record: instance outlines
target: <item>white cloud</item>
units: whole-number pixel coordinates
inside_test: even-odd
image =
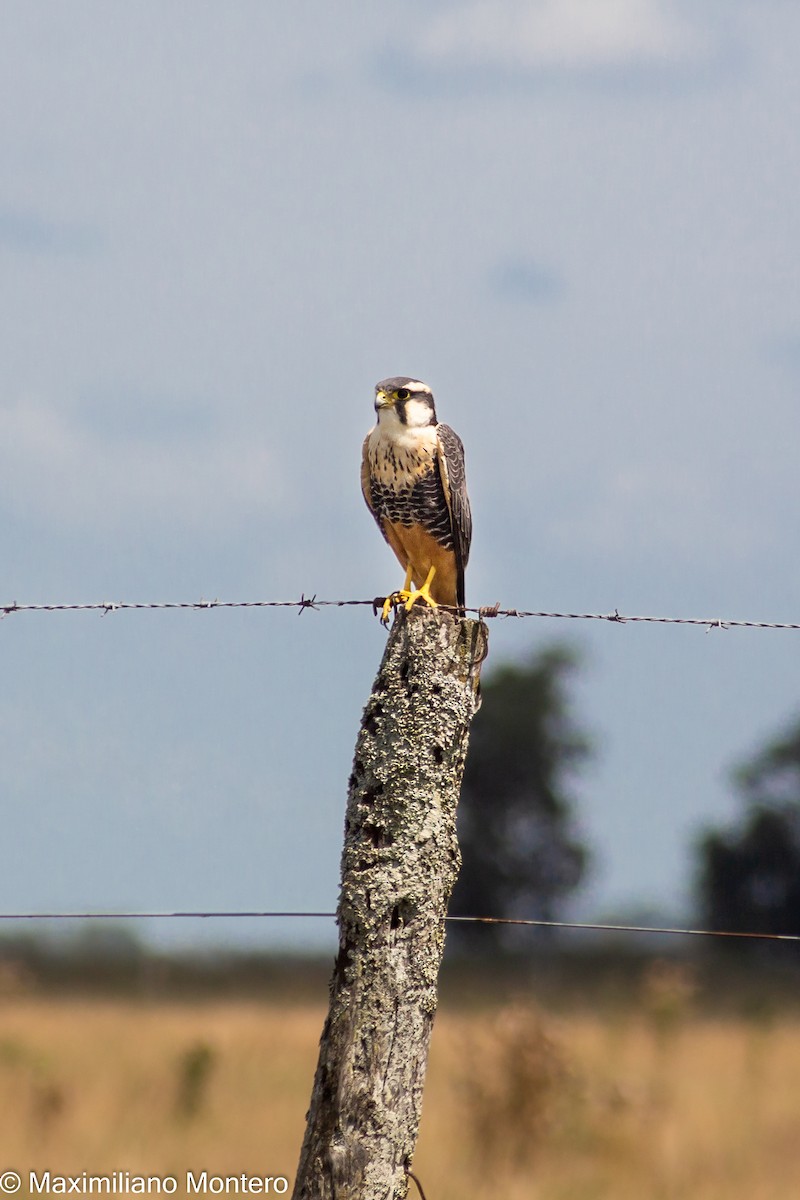
[[[109,435],[93,427],[77,411],[58,407],[40,398],[26,398],[0,404],[0,498],[17,513],[33,514],[60,524],[88,524],[103,526],[157,518],[186,527],[209,526],[250,513],[272,510],[282,494],[282,484],[276,474],[275,456],[257,439],[240,432],[204,430],[202,434],[193,433],[188,425],[185,439]]]
[[[569,71],[626,69],[653,66],[667,67],[706,60],[711,48],[708,36],[670,0],[481,0],[453,8],[434,19],[418,38],[413,54],[420,65],[428,68],[453,67],[461,71],[473,68],[510,71]]]

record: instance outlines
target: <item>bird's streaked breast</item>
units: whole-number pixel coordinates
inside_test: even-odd
[[[419,525],[426,529],[442,547],[451,548],[453,543],[450,513],[438,467],[436,430],[433,426],[414,431],[414,436],[386,438],[378,425],[368,438],[367,449],[371,506],[379,523],[386,522],[408,526]]]

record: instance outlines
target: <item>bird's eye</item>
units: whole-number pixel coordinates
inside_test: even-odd
[[[408,388],[400,388],[395,393],[398,400],[404,401],[408,399],[411,394]]]

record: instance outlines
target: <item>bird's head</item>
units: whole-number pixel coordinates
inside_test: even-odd
[[[375,388],[375,407],[379,423],[397,423],[412,428],[423,428],[437,423],[433,394],[427,384],[409,377],[391,377],[378,383]]]

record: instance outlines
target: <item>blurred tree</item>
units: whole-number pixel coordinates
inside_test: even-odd
[[[698,841],[698,897],[701,921],[709,928],[731,931],[800,934],[800,722],[784,736],[772,742],[735,772],[732,778],[746,808],[741,818],[726,828],[708,828]]]
[[[482,706],[473,724],[458,814],[458,830],[463,863],[450,908],[451,915],[512,916],[550,920],[556,917],[561,903],[583,878],[588,855],[575,830],[569,786],[590,751],[589,741],[574,720],[568,695],[568,677],[578,664],[574,652],[561,644],[540,650],[525,666],[503,665],[482,683]],[[457,924],[450,929],[463,941],[486,947],[502,940],[503,927]]]

